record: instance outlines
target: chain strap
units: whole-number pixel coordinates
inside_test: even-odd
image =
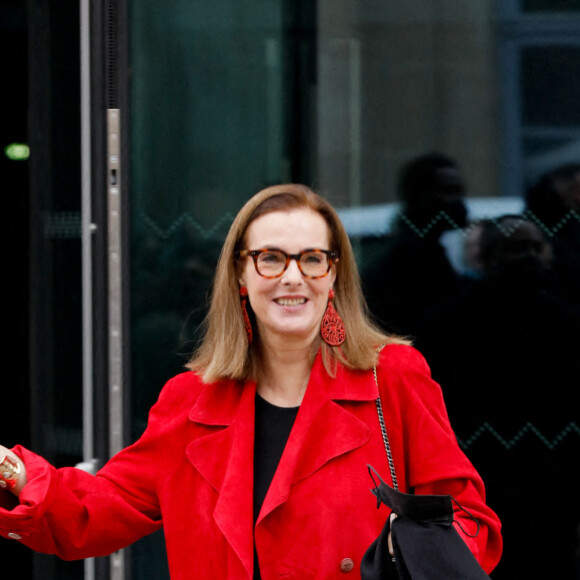
[[[392,481],[394,489],[398,491],[398,483],[393,459],[387,431],[384,419],[383,411],[380,396],[380,389],[378,381],[376,363],[373,370],[373,373],[375,381],[379,390],[379,397],[375,400],[382,436],[387,457]]]

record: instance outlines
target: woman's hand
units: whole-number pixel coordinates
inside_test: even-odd
[[[0,489],[5,489],[14,495],[19,496],[22,489],[27,484],[26,468],[23,461],[15,454],[5,447],[0,445]]]

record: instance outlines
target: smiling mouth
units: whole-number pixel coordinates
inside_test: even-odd
[[[294,298],[279,298],[275,299],[275,302],[283,306],[298,306],[303,304],[307,301],[306,300],[305,298],[301,298],[298,297]]]

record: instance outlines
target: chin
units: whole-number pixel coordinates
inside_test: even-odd
[[[308,328],[309,329],[293,327],[295,328],[290,328],[287,326],[283,326],[276,329],[272,329],[277,335],[284,339],[287,339],[293,341],[297,341],[302,340],[310,342],[312,341],[318,332],[318,328],[314,329]]]

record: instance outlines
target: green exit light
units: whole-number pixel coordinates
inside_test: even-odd
[[[28,145],[21,143],[11,143],[5,147],[4,151],[6,156],[9,160],[16,161],[21,161],[28,160],[30,155],[30,150]]]

